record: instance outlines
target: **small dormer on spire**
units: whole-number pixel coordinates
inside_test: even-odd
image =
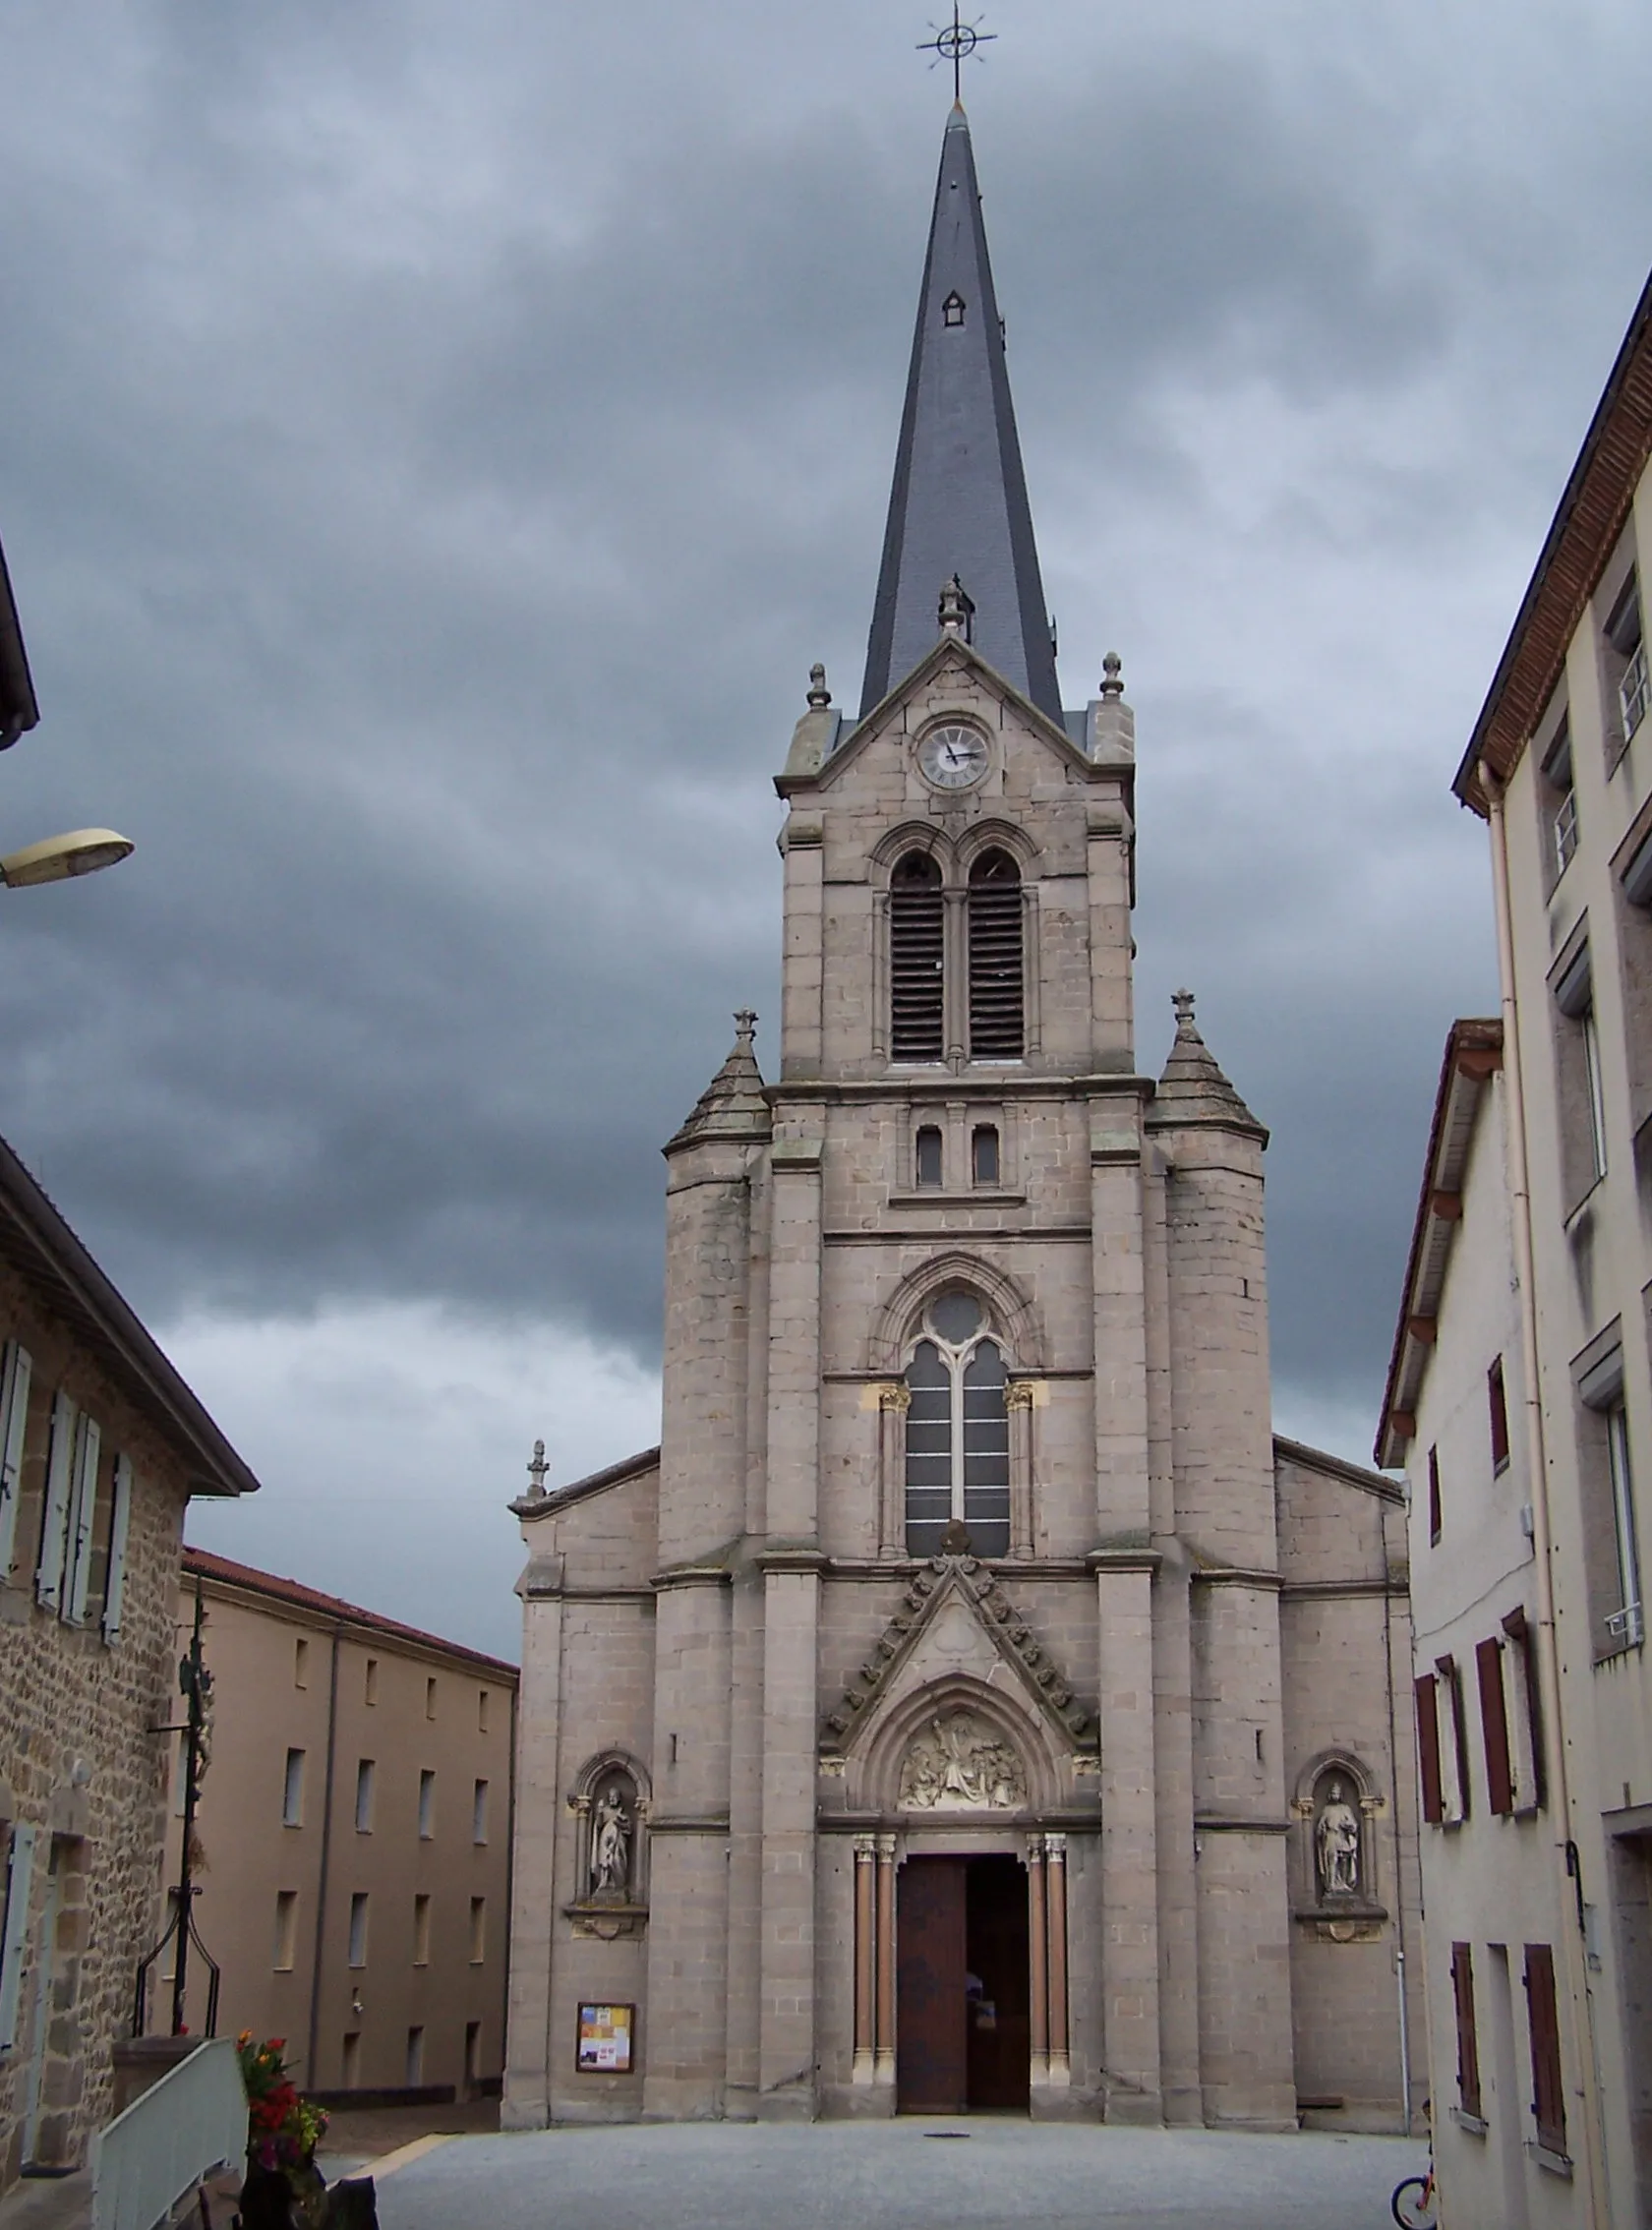
[[[1153,1128],[1214,1127],[1240,1131],[1267,1144],[1268,1132],[1249,1109],[1207,1047],[1195,1021],[1195,994],[1183,988],[1171,996],[1177,1020],[1176,1033],[1146,1121]]]

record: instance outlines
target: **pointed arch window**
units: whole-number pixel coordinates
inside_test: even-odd
[[[966,305],[963,296],[955,288],[945,299],[942,306],[944,324],[949,327],[959,327],[965,323]]]
[[[1010,1543],[1010,1474],[1006,1362],[978,1301],[971,1293],[950,1288],[931,1301],[906,1373],[910,1398],[906,1422],[906,1542],[909,1555],[925,1558],[940,1554],[947,1527],[957,1520],[968,1526],[972,1553],[985,1557],[1008,1555]]]
[[[996,848],[983,852],[971,868],[968,895],[970,1058],[978,1061],[1020,1060],[1025,1050],[1023,895],[1019,867],[1007,851]]]
[[[940,1062],[945,1052],[944,906],[941,871],[935,860],[923,851],[907,852],[893,870],[890,895],[891,1011],[891,1051],[895,1061]]]

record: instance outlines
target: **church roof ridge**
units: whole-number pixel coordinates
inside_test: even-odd
[[[959,103],[946,125],[912,352],[861,699],[864,716],[917,666],[938,633],[937,601],[947,584],[959,580],[972,605],[972,639],[985,661],[1060,728],[1062,717],[1052,633],[1044,599],[967,116]]]
[[[664,1150],[668,1153],[708,1136],[767,1136],[771,1125],[763,1079],[752,1048],[758,1017],[753,1010],[743,1009],[736,1013],[736,1042],[689,1114]]]
[[[1196,1025],[1194,993],[1182,989],[1172,996],[1177,1016],[1177,1030],[1146,1121],[1157,1125],[1209,1124],[1251,1132],[1266,1144],[1268,1133],[1245,1103],[1206,1044]]]

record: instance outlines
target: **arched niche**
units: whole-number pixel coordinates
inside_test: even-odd
[[[645,1768],[627,1752],[610,1749],[591,1758],[580,1771],[567,1801],[576,1823],[572,1895],[562,1910],[574,1923],[574,1933],[608,1938],[640,1933],[647,1914],[649,1783]]]
[[[1380,1920],[1387,1917],[1380,1900],[1376,1820],[1386,1803],[1374,1773],[1361,1757],[1346,1748],[1322,1750],[1303,1767],[1297,1778],[1294,1803],[1293,1868],[1298,1915],[1328,1920]]]

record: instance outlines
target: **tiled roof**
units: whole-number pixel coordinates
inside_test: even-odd
[[[515,1666],[405,1624],[285,1577],[270,1574],[202,1549],[186,1546],[183,1553],[183,1573],[265,1596],[331,1622],[345,1622],[425,1652],[432,1652],[481,1668],[514,1683],[519,1675]]]

